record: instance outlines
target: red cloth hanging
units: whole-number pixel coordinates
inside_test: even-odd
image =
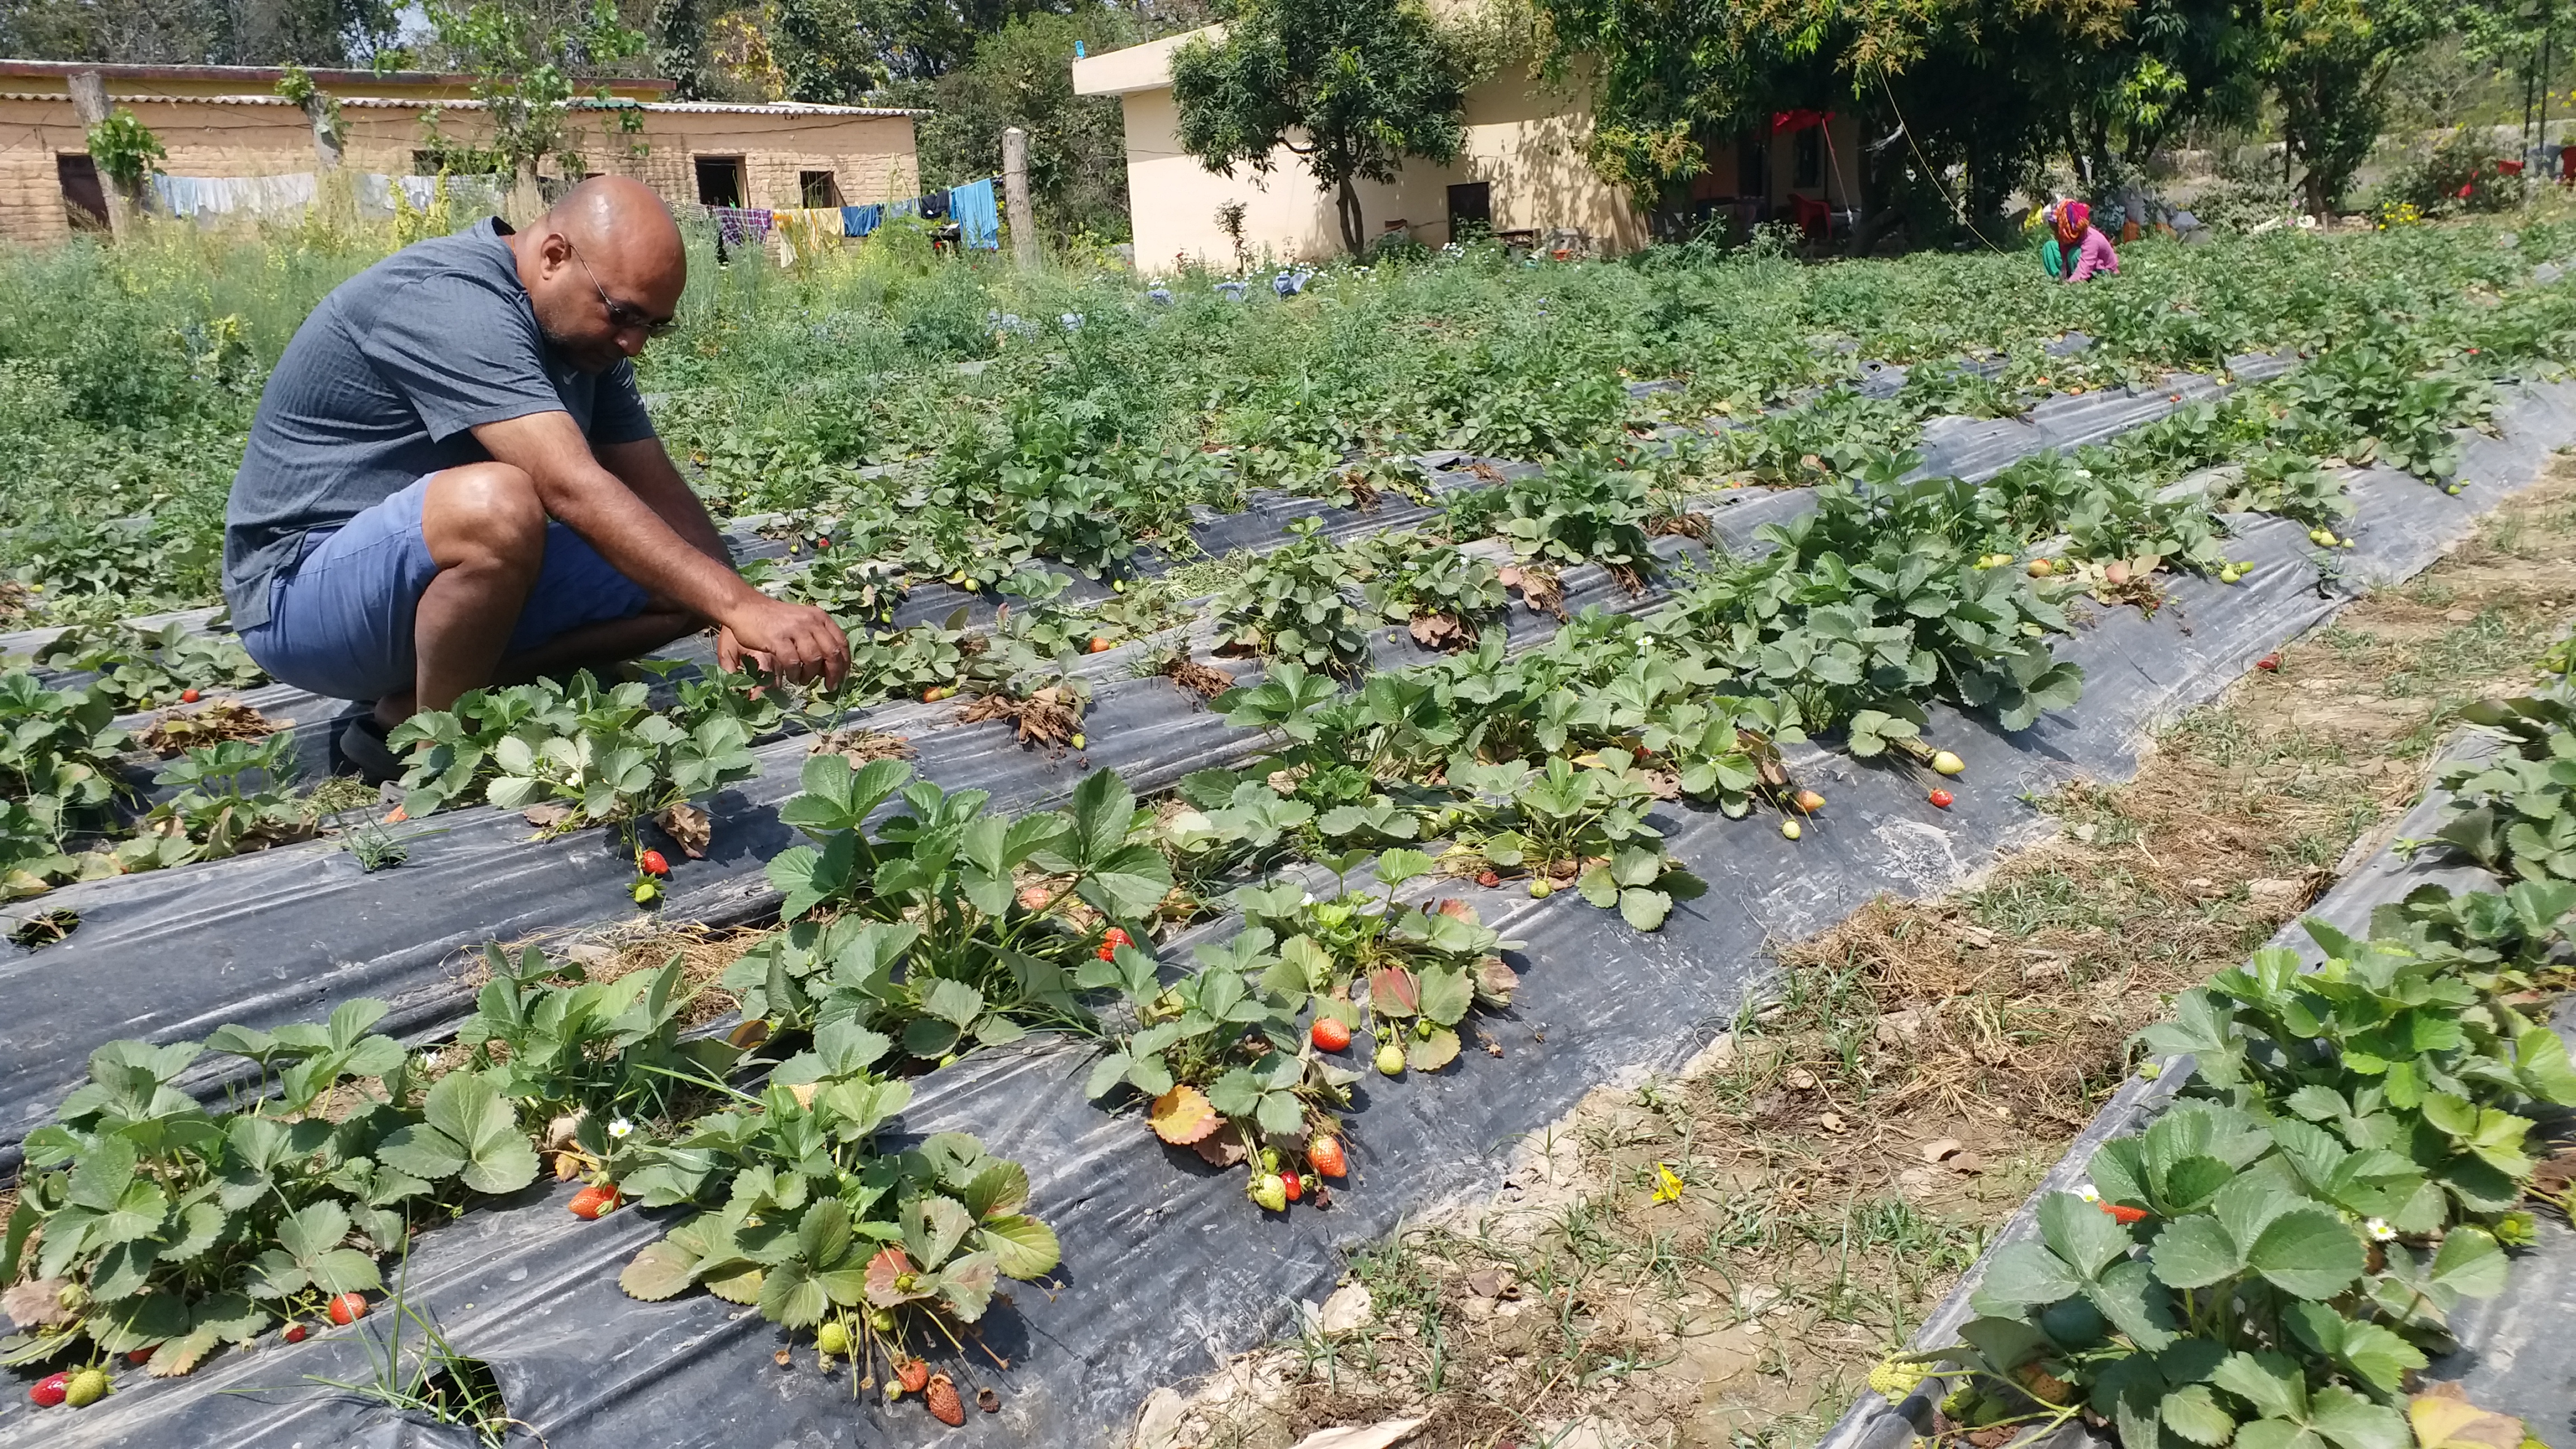
[[[1772,135],[1798,131],[1827,124],[1833,113],[1817,110],[1790,110],[1774,112],[1770,129]]]

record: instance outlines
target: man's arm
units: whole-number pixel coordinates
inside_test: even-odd
[[[658,437],[647,437],[633,442],[590,445],[597,462],[627,487],[688,544],[731,569],[731,553],[700,498],[687,485]]]
[[[495,460],[517,467],[531,476],[546,514],[572,528],[624,575],[671,604],[718,625],[778,673],[798,682],[819,678],[836,687],[848,668],[847,639],[825,611],[772,599],[749,586],[732,568],[711,520],[652,439],[602,450],[626,458],[646,447],[659,461],[659,478],[649,463],[637,470],[646,476],[640,489],[609,468],[565,411],[547,411],[473,427],[472,433]]]
[[[686,542],[732,569],[731,553],[700,499],[683,479],[658,437],[648,437],[629,443],[592,445],[598,461],[640,498]],[[742,648],[732,628],[718,627],[717,652],[720,667],[729,671],[739,669]],[[776,668],[770,659],[755,660],[764,668]]]

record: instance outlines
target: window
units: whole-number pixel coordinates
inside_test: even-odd
[[[1822,124],[1805,127],[1795,133],[1795,186],[1801,188],[1820,188],[1823,184],[1823,133]]]
[[[57,154],[58,177],[67,219],[75,230],[106,230],[110,224],[106,194],[94,160],[87,152]]]
[[[1473,237],[1491,235],[1492,228],[1491,183],[1475,182],[1447,186],[1449,240],[1463,241]]]
[[[837,208],[843,205],[835,173],[827,170],[806,170],[799,173],[801,205],[807,208]]]
[[[706,206],[736,208],[744,205],[743,159],[739,157],[697,157],[694,163],[699,203]]]
[[[1771,141],[1767,135],[1747,134],[1738,144],[1737,195],[1768,203],[1772,192],[1772,176],[1770,167]]]

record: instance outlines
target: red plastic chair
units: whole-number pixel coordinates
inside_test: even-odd
[[[1810,240],[1823,241],[1829,236],[1831,221],[1831,208],[1825,200],[1792,195],[1793,221]]]

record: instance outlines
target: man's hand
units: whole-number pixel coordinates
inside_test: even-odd
[[[763,598],[760,604],[743,610],[717,635],[719,665],[728,672],[739,669],[744,656],[772,676],[801,685],[820,679],[827,688],[838,688],[849,669],[848,641],[843,631],[824,609]]]

